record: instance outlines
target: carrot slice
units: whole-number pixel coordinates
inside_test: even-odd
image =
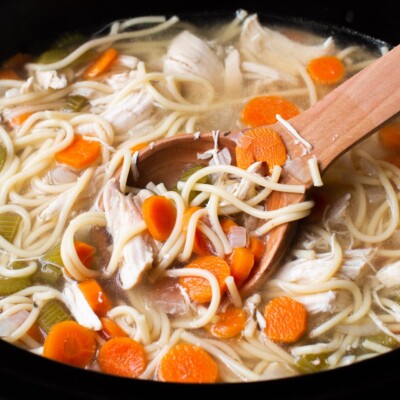
[[[93,261],[95,252],[95,248],[92,246],[84,242],[80,241],[75,241],[74,245],[78,256],[80,260],[86,267],[90,267]]]
[[[247,169],[252,164],[257,161],[265,162],[270,170],[276,165],[282,166],[287,161],[287,153],[286,148],[279,134],[275,131],[271,129],[263,127],[258,127],[247,131],[239,140],[235,149],[237,166],[243,169]]]
[[[252,236],[250,239],[249,247],[252,252],[254,256],[254,260],[255,262],[259,262],[263,256],[265,252],[265,244],[259,238]]]
[[[111,303],[107,296],[99,284],[95,279],[90,279],[77,283],[80,289],[88,303],[96,315],[103,316],[112,308]]]
[[[16,72],[16,71],[10,68],[2,68],[4,69],[0,69],[0,80],[21,80],[21,78]]]
[[[233,227],[237,226],[237,224],[233,219],[229,218],[224,218],[220,221],[221,227],[222,229],[225,234],[228,234],[231,227]]]
[[[6,69],[15,69],[22,68],[26,63],[31,61],[32,59],[32,55],[25,53],[23,53],[19,52],[10,57],[5,61],[3,63],[3,67]]]
[[[9,125],[14,128],[16,128],[22,125],[32,114],[33,113],[27,112],[29,113],[24,113],[17,116],[9,120]]]
[[[206,328],[213,336],[224,339],[232,338],[238,336],[242,332],[245,327],[247,319],[247,314],[243,309],[235,307],[231,305],[223,312],[219,312],[216,314],[218,317],[218,322],[208,325]]]
[[[246,279],[249,275],[254,265],[254,255],[250,248],[234,248],[231,254],[230,259],[230,268],[231,274],[234,278],[236,285],[239,286],[243,284]]]
[[[278,114],[286,120],[298,115],[300,111],[296,105],[283,97],[277,96],[259,96],[252,99],[246,103],[242,110],[241,119],[244,124],[254,127],[265,125],[271,125],[277,122],[276,115]]]
[[[60,362],[83,368],[90,364],[95,354],[97,346],[94,332],[74,321],[69,320],[58,323],[52,327],[44,342],[43,351],[43,356]]]
[[[176,208],[171,200],[163,196],[154,195],[148,198],[143,202],[142,207],[143,217],[148,230],[151,236],[155,239],[161,241],[167,240],[174,227],[176,219]]]
[[[109,374],[134,378],[139,376],[145,369],[147,365],[147,359],[144,347],[133,339],[128,337],[115,337],[105,342],[100,348],[98,355],[98,362],[102,371]]]
[[[205,255],[209,255],[213,254],[213,246],[205,234],[201,233],[200,229],[196,228],[194,237],[193,250],[192,250],[195,254],[200,256]],[[188,225],[191,217],[194,212],[201,209],[201,207],[190,207],[186,209],[183,215],[182,224],[182,230],[184,234],[186,234]]]
[[[218,378],[218,366],[211,356],[199,346],[183,343],[182,344],[178,344],[171,348],[162,358],[158,370],[158,380],[166,382],[191,383],[215,383]]]
[[[102,328],[100,332],[99,332],[102,337],[107,340],[109,340],[116,337],[129,337],[128,335],[117,323],[110,319],[105,317],[101,317],[100,320],[102,324]]]
[[[265,334],[273,341],[285,343],[294,343],[302,337],[306,331],[307,327],[307,310],[303,304],[289,297],[284,296],[273,299],[265,305],[264,316],[266,321]]]
[[[43,343],[44,339],[44,337],[43,333],[40,328],[38,323],[36,322],[28,329],[27,334],[39,343]]]
[[[209,271],[216,277],[222,294],[226,291],[226,285],[225,280],[230,274],[230,269],[228,263],[223,259],[217,256],[211,255],[206,256],[200,256],[184,267],[185,268],[197,268]],[[180,277],[178,281],[180,285],[184,288],[193,302],[198,303],[207,303],[211,301],[212,295],[211,287],[206,279],[199,277]]]
[[[333,85],[337,83],[343,79],[345,71],[345,67],[342,61],[338,58],[334,56],[323,56],[310,60],[307,66],[307,70],[310,76],[316,83],[320,84],[329,85]]]
[[[75,135],[74,139],[70,145],[66,148],[62,150],[55,154],[55,158],[57,162],[68,165],[74,168],[79,169],[83,169],[88,167],[92,164],[97,160],[101,153],[101,147],[99,142],[86,140],[80,135]]]
[[[118,56],[118,52],[113,48],[109,48],[100,55],[98,59],[93,62],[86,70],[83,75],[85,79],[93,79],[97,77],[107,71]]]
[[[135,151],[139,151],[141,150],[147,146],[148,146],[149,142],[145,142],[137,144],[134,146],[130,148],[132,149],[130,149],[132,153],[137,152]]]
[[[386,148],[390,150],[400,150],[400,121],[394,121],[387,124],[379,130],[379,138],[382,145]]]

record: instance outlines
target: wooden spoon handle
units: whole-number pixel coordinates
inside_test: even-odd
[[[313,146],[312,153],[318,158],[321,170],[326,169],[330,163],[356,143],[374,131],[382,124],[400,111],[400,45],[399,45],[345,82],[326,96],[314,106],[289,121],[294,128]],[[298,150],[293,149],[296,156],[300,155]]]

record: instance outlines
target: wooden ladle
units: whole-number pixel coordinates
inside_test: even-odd
[[[317,158],[321,174],[338,157],[355,144],[375,131],[383,124],[400,112],[400,47],[399,45],[336,88],[310,108],[297,116],[289,120],[290,124],[312,147],[309,153],[280,122],[269,127],[281,134],[291,160],[296,160],[299,166],[313,156]],[[137,165],[139,175],[134,185],[142,188],[150,181],[157,183],[163,182],[170,187],[178,180],[185,166],[198,160],[197,155],[213,147],[213,138],[211,133],[203,133],[198,139],[192,134],[184,134],[157,141],[154,146],[145,148],[139,153]],[[256,289],[275,271],[286,251],[294,231],[295,223],[286,223],[275,228],[264,237],[266,248],[264,256],[242,288],[242,293],[247,294]],[[267,206],[270,210],[304,201],[305,195],[275,192],[268,198]],[[310,176],[296,176],[284,164],[280,182],[294,184],[304,184],[307,190],[313,185]],[[218,144],[229,149],[234,161],[236,144],[230,132],[219,134]]]

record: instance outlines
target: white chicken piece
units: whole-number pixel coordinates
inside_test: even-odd
[[[364,249],[350,249],[345,251],[343,255],[343,263],[339,272],[338,277],[348,279],[355,280],[362,276],[365,271],[368,267],[368,264],[375,252],[372,248],[366,248]]]
[[[400,261],[397,261],[393,263],[388,265],[381,269],[377,272],[376,277],[382,284],[388,288],[394,287],[400,285]]]
[[[238,97],[241,95],[243,80],[243,76],[240,67],[240,52],[236,49],[232,49],[225,59],[225,73],[224,77],[225,95],[229,95],[231,97]]]
[[[46,71],[36,71],[35,78],[37,82],[41,88],[46,90],[50,88],[53,89],[61,89],[65,88],[68,84],[67,78],[64,74],[60,74],[60,76],[56,70],[50,70]]]
[[[154,109],[153,100],[144,90],[132,93],[116,104],[112,105],[110,108],[106,109],[102,116],[111,123],[117,133],[125,132],[150,116]]]
[[[151,191],[145,190],[141,190],[138,194],[134,196],[130,194],[126,196],[120,192],[117,182],[113,179],[106,184],[103,193],[103,203],[107,224],[107,228],[111,235],[114,243],[117,243],[127,230],[133,226],[143,221],[141,209],[141,205],[144,199],[152,195]],[[123,289],[130,289],[140,282],[143,277],[145,272],[152,266],[155,250],[155,246],[152,239],[148,233],[143,233],[134,237],[126,243],[122,251],[123,259],[120,266],[119,272],[119,276]]]
[[[290,38],[279,32],[260,25],[257,15],[254,14],[246,19],[244,23],[240,39],[240,50],[249,57],[263,64],[267,65],[280,71],[294,75],[298,73],[297,68],[287,59],[296,60],[304,65],[313,58],[331,54],[334,49],[334,43],[332,38],[328,38],[323,44],[317,45],[307,45],[291,40]]]
[[[302,303],[310,314],[314,314],[322,312],[326,313],[327,312],[333,312],[335,309],[336,296],[336,292],[331,290],[324,292],[311,294],[307,295],[297,296],[296,300]]]
[[[224,83],[224,69],[223,64],[211,47],[205,41],[188,31],[182,31],[172,42],[168,50],[164,63],[164,72],[170,74],[180,74],[185,75],[189,74],[201,77],[209,81],[217,90],[221,89]]]
[[[93,311],[76,282],[72,282],[65,285],[63,292],[63,298],[69,309],[78,323],[92,330],[99,330],[102,328],[102,324],[100,320],[97,316]]]

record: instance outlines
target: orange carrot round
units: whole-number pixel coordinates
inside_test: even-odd
[[[244,330],[247,319],[247,314],[243,309],[232,306],[229,306],[226,311],[217,313],[218,319],[217,323],[210,324],[207,328],[212,335],[219,338],[226,339],[236,337]]]
[[[303,304],[289,297],[284,296],[273,299],[265,305],[264,316],[266,321],[265,334],[273,341],[284,343],[294,343],[302,337],[306,331],[307,327],[307,310]]]
[[[70,145],[66,148],[60,151],[55,154],[55,158],[57,162],[70,166],[77,169],[83,169],[88,167],[94,163],[99,157],[101,153],[101,147],[99,142],[86,140],[80,135],[75,135],[74,139]]]
[[[217,278],[222,295],[226,290],[226,285],[225,280],[230,274],[230,269],[228,263],[223,259],[217,256],[210,255],[208,256],[200,256],[184,267],[187,268],[197,268],[209,271]],[[211,287],[206,279],[199,277],[187,277],[179,277],[179,283],[187,292],[191,300],[196,303],[207,303],[211,301],[212,295]]]
[[[32,112],[28,112],[19,115],[9,120],[9,125],[14,128],[20,127],[33,113]]]
[[[138,377],[145,369],[147,365],[147,359],[144,347],[133,339],[128,337],[115,337],[105,342],[100,348],[98,355],[98,362],[102,371],[109,374],[133,378]]]
[[[166,382],[189,383],[215,383],[218,378],[218,366],[211,356],[204,350],[201,347],[189,344],[177,344],[168,351],[161,360],[158,370],[158,380]]]
[[[148,230],[151,236],[158,241],[163,241],[167,240],[174,227],[176,219],[176,208],[171,200],[163,196],[154,195],[148,198],[143,202],[142,207],[143,217]]]
[[[342,61],[338,58],[334,56],[323,56],[318,58],[313,59],[309,62],[307,66],[307,70],[310,76],[316,83],[321,84],[328,85],[332,85],[337,83],[343,79],[345,71],[345,67]]]
[[[58,323],[52,327],[44,342],[43,351],[43,356],[60,362],[84,368],[90,364],[95,354],[97,345],[96,346],[95,334],[94,332],[74,321],[69,320]]]
[[[382,145],[386,148],[390,150],[400,150],[400,121],[394,121],[387,124],[380,129],[379,134],[379,138]]]
[[[228,234],[231,227],[233,227],[237,226],[237,224],[233,219],[229,218],[224,218],[220,221],[221,227],[222,229],[225,234]]]
[[[100,334],[104,339],[108,340],[117,337],[128,337],[128,335],[117,323],[110,319],[105,317],[101,317],[100,319],[102,326],[102,330],[101,328]]]
[[[99,284],[95,279],[90,279],[77,283],[80,289],[88,303],[96,315],[103,316],[112,308],[111,303],[107,296]]]
[[[265,125],[271,125],[277,122],[276,113],[286,120],[298,115],[300,111],[296,105],[283,97],[277,96],[269,96],[259,96],[252,99],[246,103],[242,110],[241,119],[244,124],[254,127]]]
[[[118,52],[113,48],[109,48],[100,55],[98,59],[93,62],[86,70],[83,75],[85,79],[94,79],[108,70],[118,55]]]
[[[209,240],[206,235],[201,232],[200,229],[196,228],[194,238],[193,248],[193,252],[197,255],[211,255],[213,252],[213,248],[212,244]],[[190,207],[186,209],[183,215],[182,224],[182,230],[186,235],[188,225],[191,217],[194,212],[201,209],[201,207]]]
[[[243,284],[243,283],[249,275],[254,265],[254,255],[250,248],[234,248],[230,256],[230,268],[231,274],[234,278],[236,285],[239,286]]]
[[[250,239],[249,247],[252,252],[254,256],[254,260],[255,262],[259,262],[263,256],[265,252],[265,244],[259,238],[252,236]]]
[[[257,161],[265,162],[270,170],[276,165],[282,166],[287,161],[287,150],[279,134],[275,131],[271,129],[263,127],[259,127],[253,129],[247,130],[245,134],[240,138],[235,149],[236,155],[236,162],[237,166],[243,169],[247,169],[252,164]]]
[[[86,267],[90,267],[93,261],[95,251],[94,247],[84,242],[80,241],[75,241],[74,244],[75,249],[80,260]]]

